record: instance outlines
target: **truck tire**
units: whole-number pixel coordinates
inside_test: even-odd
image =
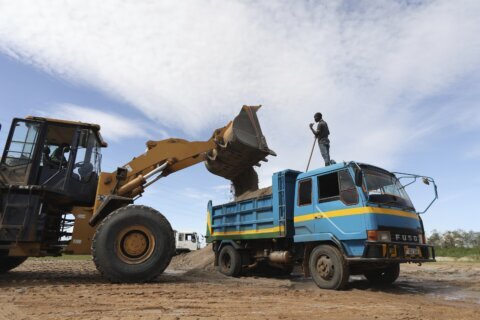
[[[5,273],[17,267],[27,260],[28,257],[7,256],[0,256],[0,274]]]
[[[97,229],[92,242],[92,254],[95,265],[102,275],[110,281],[116,283],[146,282],[155,278],[167,268],[175,252],[175,240],[173,231],[169,222],[161,213],[149,207],[134,205],[130,205],[116,210],[108,215],[101,223]]]
[[[309,270],[312,277],[317,286],[323,289],[329,289],[340,290],[344,288],[348,282],[349,278],[349,267],[343,255],[336,247],[329,245],[319,245],[313,249],[310,255],[309,264]]]
[[[399,277],[400,271],[400,263],[393,263],[382,269],[368,271],[364,273],[365,277],[373,284],[381,285],[392,284]]]
[[[218,270],[223,274],[234,277],[239,276],[241,272],[241,258],[240,254],[236,249],[229,245],[222,247],[219,256],[218,261],[219,265],[218,266]]]

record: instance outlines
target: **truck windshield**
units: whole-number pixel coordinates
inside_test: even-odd
[[[370,202],[399,207],[411,210],[415,210],[411,201],[408,195],[399,181],[394,175],[389,174],[374,170],[366,169],[364,171],[364,175],[367,187],[366,186]]]

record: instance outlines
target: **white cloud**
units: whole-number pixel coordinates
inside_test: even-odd
[[[43,115],[53,118],[55,118],[99,124],[101,127],[101,132],[107,141],[111,140],[118,141],[125,138],[140,137],[148,137],[150,134],[145,124],[137,120],[132,119],[110,112],[106,112],[91,108],[69,104],[60,104],[47,113],[43,111]]]
[[[314,2],[286,1],[252,2],[230,1],[70,1],[0,1],[0,51],[67,79],[96,87],[118,99],[124,100],[164,127],[183,128],[185,133],[194,136],[216,127],[229,120],[242,104],[262,104],[266,106],[259,114],[269,145],[280,155],[262,170],[262,178],[283,167],[305,168],[312,138],[307,126],[314,112],[322,111],[332,131],[332,155],[337,161],[354,159],[388,166],[393,164],[406,146],[410,146],[442,126],[432,126],[428,119],[436,113],[435,108],[422,106],[422,101],[441,93],[473,72],[478,72],[480,63],[480,21],[478,17],[480,2],[474,0],[454,1],[446,0],[417,2],[405,1]],[[322,164],[316,151],[314,165]]]

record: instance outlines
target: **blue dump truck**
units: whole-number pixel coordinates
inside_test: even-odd
[[[391,284],[399,277],[401,263],[411,262],[419,263],[435,261],[434,247],[426,244],[424,228],[420,214],[425,212],[438,197],[436,184],[432,178],[408,174],[395,174],[375,166],[353,162],[345,162],[302,173],[290,169],[273,174],[271,189],[266,191],[263,195],[215,206],[209,201],[207,216],[207,242],[212,243],[215,256],[215,264],[221,273],[231,276],[237,276],[248,270],[266,270],[278,274],[290,274],[295,265],[300,264],[306,277],[311,276],[319,288],[340,290],[346,286],[350,275],[362,274],[371,282],[377,284]],[[405,189],[416,181],[422,181],[434,189],[434,198],[423,212],[416,211]]]

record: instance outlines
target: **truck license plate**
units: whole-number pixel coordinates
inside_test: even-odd
[[[418,248],[405,248],[405,255],[414,256],[418,255]]]

